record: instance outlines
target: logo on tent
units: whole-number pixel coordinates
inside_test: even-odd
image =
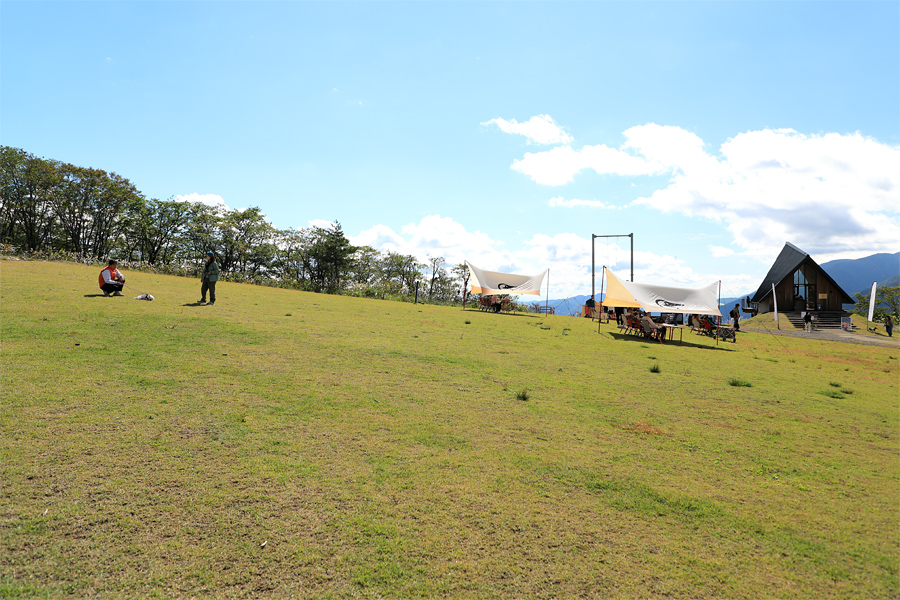
[[[684,303],[675,303],[662,299],[658,299],[654,302],[659,306],[669,308],[684,306]]]
[[[513,289],[515,286],[503,283],[498,283],[497,288],[498,289]]]

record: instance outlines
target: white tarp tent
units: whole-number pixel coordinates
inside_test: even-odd
[[[498,295],[503,294],[521,294],[540,295],[544,279],[548,271],[532,276],[496,272],[483,270],[478,268],[466,261],[471,274],[470,281],[472,294]]]
[[[718,282],[700,289],[680,288],[621,281],[604,267],[607,284],[607,291],[602,303],[605,307],[625,307],[640,308],[648,312],[714,315],[721,317],[718,296]]]

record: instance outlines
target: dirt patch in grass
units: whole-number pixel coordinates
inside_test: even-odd
[[[650,423],[640,421],[632,424],[624,424],[620,425],[621,428],[627,431],[634,433],[653,435],[669,435],[658,427],[654,426]]]

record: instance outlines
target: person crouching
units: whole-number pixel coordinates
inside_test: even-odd
[[[105,297],[116,296],[124,296],[121,292],[125,280],[122,274],[117,271],[117,261],[113,260],[109,260],[106,268],[101,271],[98,280],[100,288],[103,292]]]

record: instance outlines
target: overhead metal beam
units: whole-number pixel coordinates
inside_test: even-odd
[[[592,292],[591,296],[592,300],[596,300],[595,297],[595,245],[594,240],[597,238],[623,237],[627,237],[631,238],[631,268],[630,281],[633,282],[634,278],[634,262],[633,258],[634,250],[634,233],[629,234],[613,235],[602,235],[592,234]]]

